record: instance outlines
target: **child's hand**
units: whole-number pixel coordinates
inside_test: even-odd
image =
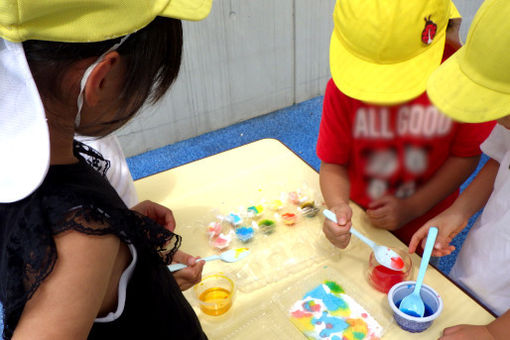
[[[432,256],[444,256],[448,255],[454,251],[455,247],[449,244],[452,240],[466,225],[467,221],[459,215],[454,213],[448,209],[427,222],[419,229],[414,234],[409,245],[409,253],[415,252],[417,247],[421,241],[421,247],[424,248],[429,228],[433,226],[438,227],[438,235],[432,252]]]
[[[189,266],[173,273],[174,277],[181,290],[181,291],[185,291],[201,281],[201,276],[205,261],[197,261],[198,258],[196,258],[184,252],[179,250],[174,254],[172,263],[181,263],[186,264]]]
[[[329,208],[336,216],[338,224],[336,224],[328,219],[325,219],[323,226],[323,231],[326,237],[331,243],[337,247],[342,249],[346,248],[349,243],[351,234],[350,231],[352,214],[352,210],[347,203],[336,206]]]
[[[143,215],[148,217],[160,224],[170,231],[174,230],[176,225],[174,217],[172,211],[168,208],[164,206],[149,200],[144,200],[146,201],[141,202],[133,207],[131,209],[140,213]]]
[[[489,331],[486,325],[480,325],[482,326],[475,325],[459,325],[443,329],[443,333],[439,340],[496,340]]]
[[[412,219],[411,215],[412,211],[405,206],[405,200],[400,199],[393,196],[385,196],[370,203],[366,212],[371,222],[375,227],[392,231],[397,229]]]

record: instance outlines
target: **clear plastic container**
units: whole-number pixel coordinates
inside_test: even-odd
[[[210,316],[219,316],[225,314],[232,306],[235,296],[236,290],[236,286],[232,278],[222,272],[205,276],[198,284],[193,287],[193,294],[202,312]]]
[[[373,251],[369,253],[368,268],[366,275],[368,281],[372,287],[381,292],[387,294],[392,287],[396,284],[410,279],[412,274],[413,267],[411,257],[404,249],[396,248],[391,248],[400,255],[404,262],[404,268],[400,271],[395,271],[381,265],[375,258]]]
[[[354,318],[362,318],[356,314],[363,315],[364,320],[374,320],[379,325],[373,329],[375,333],[365,339],[379,339],[391,324],[391,319],[389,315],[386,315],[380,303],[376,303],[371,299],[366,297],[364,293],[359,289],[355,283],[348,281],[344,275],[334,268],[327,266],[323,267],[306,276],[301,278],[294,284],[283,291],[275,294],[273,300],[279,308],[287,317],[289,323],[293,323],[291,315],[291,310],[296,306],[296,302],[304,298],[304,295],[321,284],[323,284],[328,281],[338,285],[343,294],[348,296],[341,295],[349,305],[346,310],[350,310],[351,315],[342,314],[338,314],[347,319]],[[361,308],[365,309],[362,312]]]

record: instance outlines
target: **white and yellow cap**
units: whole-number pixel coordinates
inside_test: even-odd
[[[363,101],[382,104],[391,104],[409,100],[425,92],[428,76],[440,65],[444,49],[446,28],[450,18],[461,17],[451,0],[398,0],[386,1],[364,0],[337,0],[333,16],[335,26],[331,37],[330,50],[330,70],[336,86],[346,95]]]
[[[0,158],[2,162],[0,169],[0,202],[13,202],[24,198],[33,192],[44,180],[49,166],[50,153],[49,134],[42,102],[27,62],[21,42],[32,39],[37,40],[68,42],[93,42],[107,40],[127,35],[142,28],[159,16],[190,20],[199,20],[205,18],[210,11],[213,0],[0,0]]]
[[[427,88],[428,95],[432,101],[442,112],[456,120],[471,123],[491,121],[510,114],[510,0],[487,0],[481,6],[474,18],[469,31],[466,44],[453,55],[431,75]]]

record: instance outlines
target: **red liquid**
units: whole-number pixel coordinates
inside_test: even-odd
[[[375,289],[384,293],[388,293],[392,286],[400,282],[404,281],[405,277],[405,273],[401,271],[395,271],[381,265],[379,265],[374,268],[370,274],[370,279]]]
[[[391,265],[393,268],[401,270],[404,266],[404,262],[403,262],[402,258],[398,257],[392,257],[391,260]]]

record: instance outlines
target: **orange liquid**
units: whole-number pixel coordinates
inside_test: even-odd
[[[228,311],[232,304],[231,296],[231,292],[226,289],[222,288],[209,288],[200,294],[199,300],[206,303],[200,305],[201,310],[206,314],[216,316],[223,314]]]

